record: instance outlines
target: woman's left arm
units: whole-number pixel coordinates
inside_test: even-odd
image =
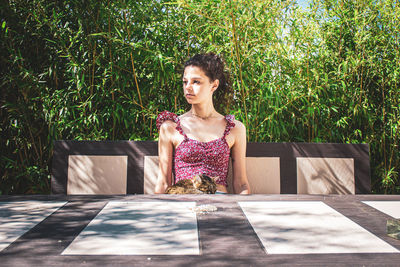
[[[233,188],[235,193],[244,194],[250,194],[250,188],[247,177],[246,170],[246,147],[247,143],[246,136],[246,128],[241,122],[235,121],[236,126],[234,128],[234,133],[235,139],[234,144],[232,147],[232,154],[233,176]]]

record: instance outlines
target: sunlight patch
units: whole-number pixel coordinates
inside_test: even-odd
[[[400,201],[361,201],[364,203],[396,219],[400,219]]]
[[[196,202],[183,202],[159,201],[157,202],[109,202],[104,208],[63,252],[62,255],[199,255],[199,249],[198,234],[196,214],[189,209],[196,207]]]
[[[301,254],[324,253],[395,253],[399,251],[390,245],[322,202],[304,201],[264,201],[262,202],[239,202],[239,204],[261,241],[265,249],[268,254]]]
[[[0,251],[1,251],[17,239],[54,212],[67,202],[30,201],[14,201],[12,202],[0,202]]]

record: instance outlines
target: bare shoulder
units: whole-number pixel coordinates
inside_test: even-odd
[[[226,137],[228,142],[231,145],[229,146],[235,150],[238,146],[238,145],[241,146],[246,142],[246,129],[245,125],[241,122],[237,120],[234,120],[235,126],[230,130],[230,134]]]
[[[170,120],[167,120],[161,124],[160,129],[160,134],[173,134],[175,131],[176,127],[176,123]]]
[[[246,135],[246,128],[244,124],[240,121],[235,119],[234,121],[235,125],[236,126],[232,128],[231,132],[235,134],[235,136],[238,135]]]

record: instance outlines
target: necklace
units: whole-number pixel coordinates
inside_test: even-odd
[[[196,114],[192,111],[191,114],[195,117],[199,118],[203,120],[206,120],[214,116],[215,115],[211,114],[208,116],[203,116],[205,117],[201,116],[200,116]]]

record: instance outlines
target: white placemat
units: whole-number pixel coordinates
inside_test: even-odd
[[[14,241],[39,223],[67,202],[31,201],[17,201],[15,202],[0,202],[0,251],[1,251]]]
[[[364,203],[388,215],[395,218],[400,219],[400,201],[361,201]]]
[[[325,253],[396,253],[400,252],[390,245],[322,202],[316,201],[266,201],[262,202],[238,202],[258,236],[268,254],[302,254]]]
[[[196,213],[189,209],[195,207],[196,202],[184,202],[159,201],[155,202],[109,202],[104,208],[63,252],[62,255],[173,255],[199,255],[199,250],[198,233]]]

